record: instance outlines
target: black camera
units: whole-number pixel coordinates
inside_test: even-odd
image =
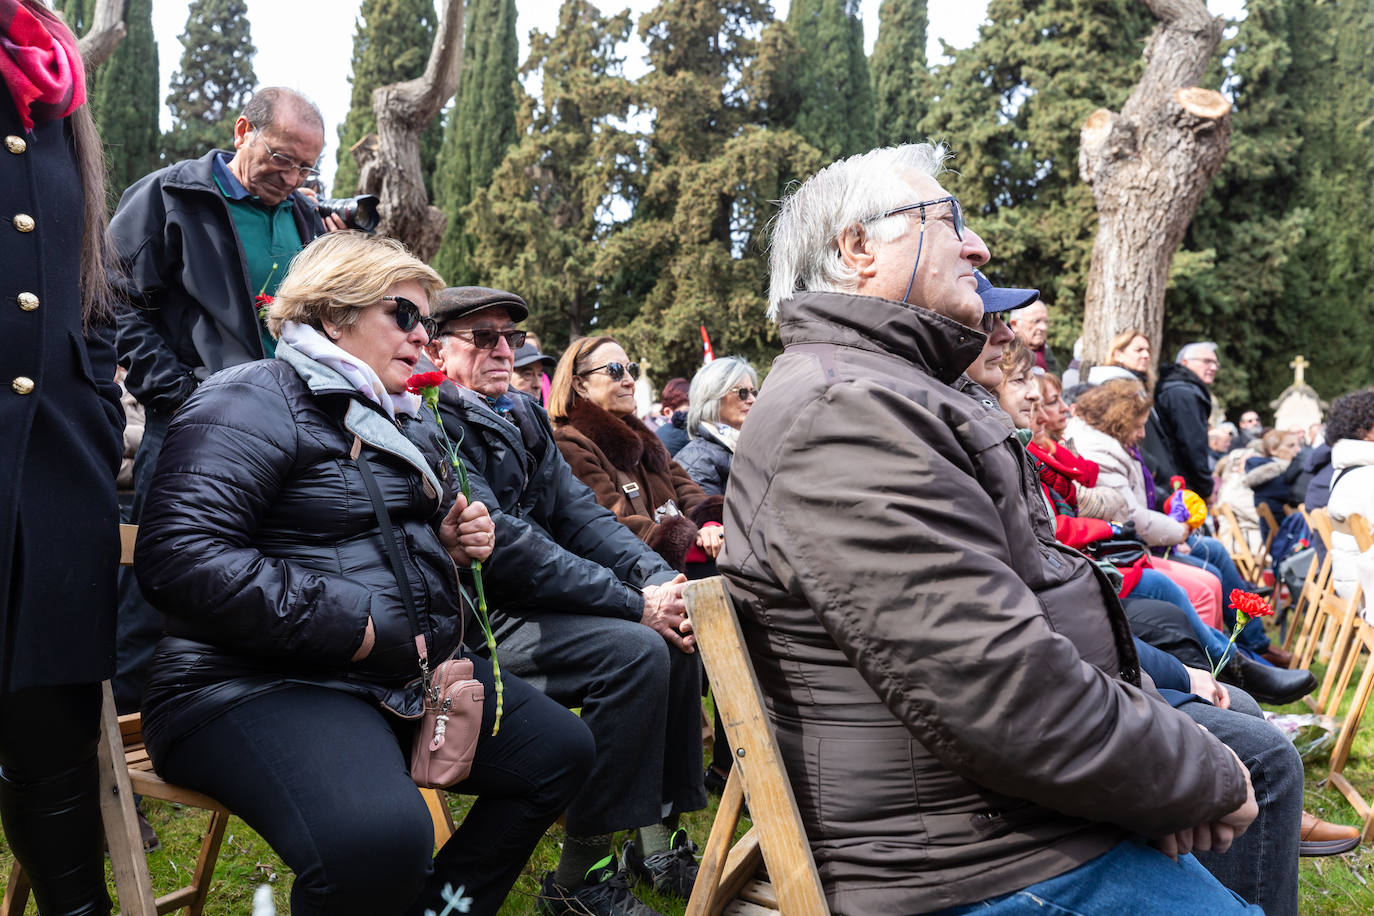
[[[316,201],[316,209],[322,219],[337,214],[347,227],[370,233],[374,232],[380,220],[378,209],[379,199],[376,195],[359,195],[355,197],[335,199],[329,198],[321,198]]]

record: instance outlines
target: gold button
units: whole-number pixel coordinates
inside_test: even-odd
[[[21,154],[25,152],[27,148],[27,142],[22,138],[15,135],[7,135],[4,142],[7,149],[14,154]]]
[[[18,394],[22,395],[26,395],[32,392],[35,386],[34,381],[30,378],[23,376],[19,376],[14,379],[11,384],[12,389]]]
[[[17,295],[18,304],[22,311],[32,311],[38,308],[40,303],[38,297],[29,292],[23,292]]]
[[[33,218],[27,214],[20,213],[15,215],[12,222],[15,228],[22,233],[32,232],[36,224]]]

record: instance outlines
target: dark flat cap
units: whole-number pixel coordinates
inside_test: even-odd
[[[528,306],[518,295],[502,290],[483,287],[468,286],[443,289],[431,298],[431,316],[441,325],[446,321],[456,319],[486,308],[499,307],[506,309],[512,320],[518,323],[526,319],[529,312]]]

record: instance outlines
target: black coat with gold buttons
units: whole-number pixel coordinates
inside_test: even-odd
[[[115,477],[122,452],[123,413],[116,383],[112,332],[108,329],[83,330],[79,282],[84,213],[82,188],[70,131],[65,121],[45,122],[26,132],[8,93],[0,86],[0,285],[0,539],[0,692],[45,685],[99,681],[113,671],[115,583],[119,553]]]

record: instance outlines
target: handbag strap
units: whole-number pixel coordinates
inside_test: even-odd
[[[616,483],[619,490],[627,499],[636,514],[644,515],[652,521],[654,517],[654,512],[648,508],[647,503],[644,498],[642,488],[626,473],[618,467],[613,466],[616,474]]]
[[[422,632],[409,581],[396,540],[396,535],[374,474],[369,463],[359,450],[355,448],[355,459],[374,507],[389,562],[401,593],[402,600],[413,634],[422,672],[428,686],[428,653],[425,636]]]

